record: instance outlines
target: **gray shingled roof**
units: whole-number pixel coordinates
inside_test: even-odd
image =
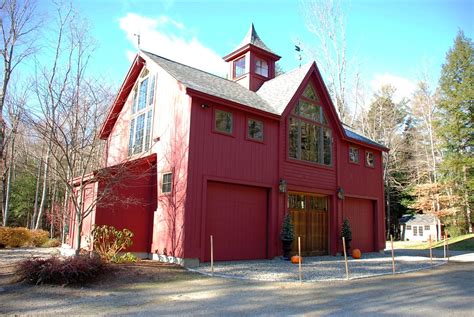
[[[302,81],[308,72],[313,63],[309,63],[289,72],[283,74],[264,83],[256,93],[263,98],[268,103],[281,115],[299,87]]]
[[[260,89],[256,92],[249,90],[237,83],[192,67],[167,59],[143,50],[141,52],[155,62],[177,80],[187,87],[209,95],[218,97],[260,110],[274,114],[281,115],[311,67],[313,63],[309,63],[289,72],[283,74],[264,83]],[[356,132],[348,126],[343,124],[346,135],[350,138],[380,147],[384,146]]]
[[[257,33],[253,24],[252,22],[251,24],[248,32],[242,41],[233,51],[235,51],[247,45],[247,44],[251,44],[255,46],[271,53],[277,55],[277,54],[267,47],[265,43],[261,40]]]
[[[203,71],[189,66],[184,65],[142,50],[143,53],[155,62],[171,75],[187,87],[203,93],[218,97],[274,114],[278,114],[275,109],[271,106],[262,98],[254,92],[245,88],[241,85],[235,82],[229,80]]]
[[[374,145],[378,147],[382,147],[386,148],[384,145],[374,141],[356,131],[351,127],[343,123],[343,127],[347,136],[352,139],[373,145]]]
[[[401,224],[414,225],[430,225],[435,224],[437,223],[437,219],[434,215],[426,214],[417,214],[413,215],[404,215],[400,218],[400,222]]]

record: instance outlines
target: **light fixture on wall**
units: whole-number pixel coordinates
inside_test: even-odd
[[[206,109],[210,107],[209,105],[205,104],[201,104],[201,108]]]
[[[282,193],[286,193],[287,189],[287,184],[286,180],[282,179],[280,179],[279,184],[279,192]]]
[[[345,194],[343,188],[339,187],[337,190],[337,197],[342,200],[344,200],[345,196]]]

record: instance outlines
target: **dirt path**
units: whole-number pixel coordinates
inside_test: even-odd
[[[378,315],[382,314],[395,315],[445,315],[474,316],[474,265],[470,263],[453,263],[432,269],[408,274],[343,282],[283,283],[271,283],[235,280],[207,277],[185,271],[179,267],[148,265],[142,263],[142,268],[137,271],[131,267],[122,267],[110,276],[86,287],[31,286],[21,284],[5,286],[0,294],[0,314],[68,314],[143,315],[251,315],[259,314],[280,315],[298,314],[313,315]]]

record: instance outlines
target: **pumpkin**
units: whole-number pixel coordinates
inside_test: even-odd
[[[297,255],[295,255],[291,257],[291,263],[296,264],[298,264],[300,259],[300,257]],[[301,257],[301,262],[303,262],[303,258]]]
[[[360,250],[361,249],[353,249],[352,254],[352,258],[356,259],[360,259],[362,254]]]

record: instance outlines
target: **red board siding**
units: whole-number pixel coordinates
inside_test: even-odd
[[[374,211],[374,201],[366,199],[351,198],[347,197],[344,202],[344,219],[346,216],[349,220],[352,232],[352,237],[351,248],[353,249],[357,248],[364,252],[371,252],[376,251],[374,242],[375,238]]]
[[[209,182],[207,193],[206,228],[205,261],[210,261],[210,235],[213,235],[214,247],[214,260],[234,260],[257,259],[266,258],[267,240],[267,190],[264,188],[239,185],[215,182]]]

